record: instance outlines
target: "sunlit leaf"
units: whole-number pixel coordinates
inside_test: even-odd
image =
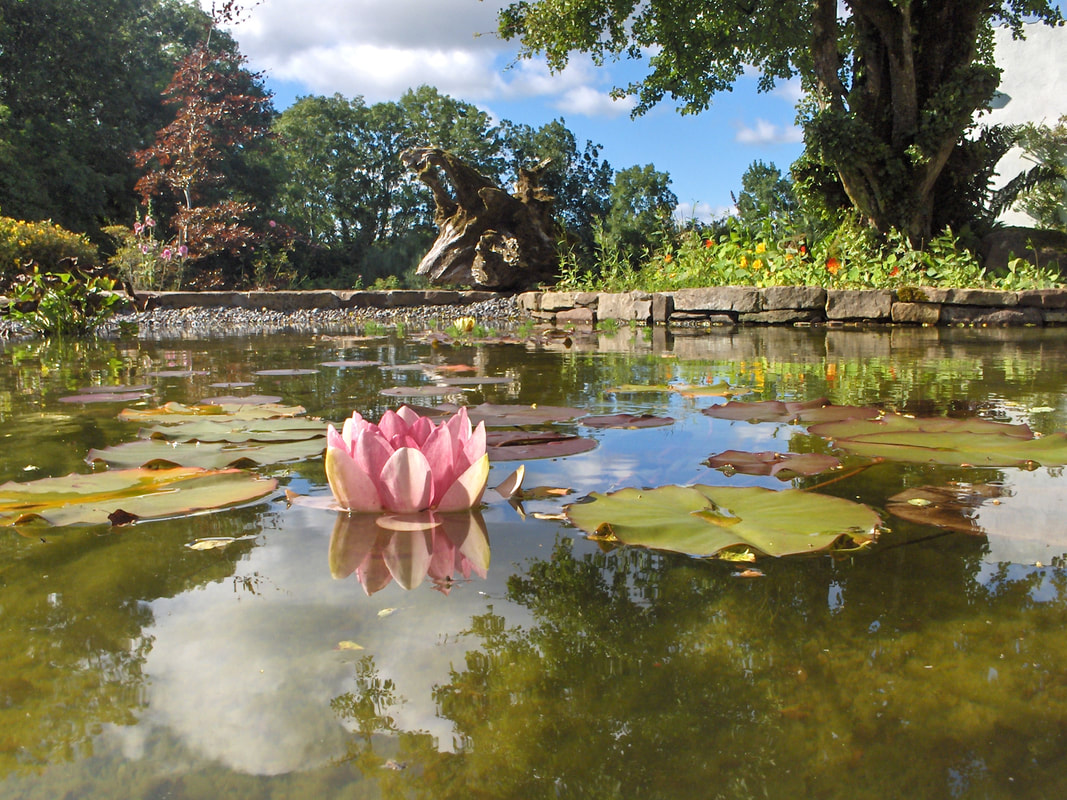
[[[364,648],[356,642],[349,640],[341,640],[338,644],[336,649],[354,651],[363,650]]]
[[[162,424],[139,430],[140,437],[180,442],[196,441],[203,442],[273,442],[306,440],[326,436],[326,425],[319,420],[297,417],[284,417],[255,420],[216,421],[216,418],[207,417],[176,424]]]
[[[94,393],[85,393],[78,395],[66,396],[58,398],[59,402],[84,404],[93,403],[101,403],[122,402],[124,403],[135,402],[144,398],[148,394],[144,392],[96,392]]]
[[[694,384],[696,385],[679,384],[669,387],[674,391],[684,396],[691,397],[727,397],[748,394],[749,390],[742,388],[738,389],[731,387],[727,382],[717,382],[710,385]]]
[[[405,387],[399,386],[382,389],[379,393],[383,396],[392,397],[428,397],[450,395],[454,395],[462,392],[462,387],[428,384],[419,386]]]
[[[607,494],[593,493],[589,500],[564,507],[571,522],[584,531],[625,544],[703,556],[710,556],[728,548],[746,547],[766,555],[777,556],[816,552],[843,544],[855,545],[870,541],[882,520],[870,508],[844,499],[791,489],[778,491],[757,487],[718,487],[698,486],[667,486],[651,489],[625,489]]]
[[[562,457],[587,452],[596,448],[597,442],[592,439],[550,431],[491,431],[487,433],[487,451],[491,462]]]
[[[350,368],[361,368],[375,366],[381,366],[383,362],[375,360],[336,360],[334,361],[320,362],[321,366],[343,369]]]
[[[783,481],[799,475],[810,476],[841,467],[840,460],[830,455],[811,453],[802,454],[729,450],[712,456],[704,463],[711,468],[719,469],[727,474],[764,475],[776,477]]]
[[[145,373],[148,377],[190,377],[209,374],[209,371],[201,371],[189,369],[185,370],[158,370]]]
[[[649,393],[665,393],[674,391],[675,386],[666,384],[623,384],[618,386],[607,389],[607,393],[620,394]]]
[[[52,525],[101,524],[109,522],[109,517],[121,511],[125,520],[134,519],[145,520],[171,517],[242,504],[265,497],[276,490],[276,480],[259,478],[243,470],[208,470],[193,468],[176,468],[163,470],[143,469],[114,470],[49,478],[26,483],[9,482],[0,486],[0,525],[28,524],[36,521]]]
[[[201,399],[202,404],[223,406],[240,405],[265,405],[269,406],[279,404],[282,400],[281,396],[263,395],[253,395],[241,396],[229,395],[227,396],[221,396],[205,398]]]
[[[89,463],[104,463],[113,468],[171,465],[217,469],[228,467],[247,467],[303,460],[321,455],[325,448],[325,439],[316,438],[308,440],[266,443],[206,443],[190,442],[174,443],[153,439],[135,441],[100,449],[91,449],[85,459]]]
[[[1067,465],[1067,434],[1057,433],[1036,438],[1028,426],[1004,423],[978,418],[965,419],[947,418],[913,418],[891,413],[879,419],[863,421],[857,420],[815,425],[809,428],[810,433],[832,439],[834,446],[855,454],[898,461],[991,467],[1004,466]]]
[[[288,369],[284,368],[278,369],[267,369],[255,371],[253,374],[261,376],[280,377],[300,376],[317,374],[318,370],[311,369],[293,368]]]
[[[648,414],[637,415],[625,413],[621,414],[588,416],[579,420],[580,424],[587,427],[602,428],[631,429],[661,427],[671,425],[676,421],[670,417],[661,417]]]
[[[517,469],[508,476],[505,480],[494,488],[503,498],[509,498],[521,491],[521,487],[525,472],[525,465],[520,465]]]
[[[189,549],[200,551],[206,550],[221,549],[236,541],[235,537],[212,537],[198,539],[185,545]]]
[[[213,404],[185,405],[175,402],[171,402],[159,407],[142,409],[124,409],[118,414],[121,420],[176,424],[185,422],[192,418],[208,417],[217,423],[268,419],[279,417],[294,417],[302,415],[307,411],[301,406],[283,406],[276,403],[268,404]]]

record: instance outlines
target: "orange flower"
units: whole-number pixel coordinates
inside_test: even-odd
[[[826,268],[828,272],[833,275],[837,274],[840,268],[840,263],[838,259],[832,257],[826,260]]]
[[[714,246],[714,243],[712,239],[707,239],[704,244],[705,248],[710,248]]]
[[[664,255],[664,259],[665,263],[670,263],[673,259],[673,255],[669,253]]]
[[[799,248],[799,251],[802,255],[807,253],[807,249],[805,245],[801,244]]]
[[[892,277],[897,276],[899,273],[899,266],[894,266],[890,272],[889,275]]]

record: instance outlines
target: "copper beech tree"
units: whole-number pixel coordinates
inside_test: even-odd
[[[147,170],[135,187],[146,206],[151,204],[173,233],[175,250],[187,253],[190,259],[200,259],[225,251],[236,255],[267,235],[255,229],[250,220],[255,205],[237,198],[230,183],[230,171],[236,159],[269,134],[271,115],[270,95],[263,90],[260,75],[244,69],[244,57],[229,47],[212,44],[210,35],[181,60],[164,94],[165,103],[175,108],[175,119],[156,133],[154,144],[133,154],[137,165]]]

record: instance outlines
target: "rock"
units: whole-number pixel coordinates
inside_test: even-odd
[[[436,206],[434,220],[439,229],[438,237],[417,268],[417,274],[427,276],[431,284],[467,285],[495,291],[513,291],[530,289],[554,279],[558,268],[556,249],[558,231],[552,215],[552,198],[538,184],[538,170],[522,170],[513,196],[448,151],[437,148],[413,148],[402,153],[402,161],[432,190]],[[442,177],[451,184],[451,191],[442,184]]]
[[[602,293],[598,294],[597,319],[611,319],[623,321],[636,321],[646,325],[652,318],[652,295],[646,292],[635,291],[627,293]]]
[[[891,308],[891,318],[894,323],[909,324],[935,325],[939,322],[941,311],[941,305],[933,303],[894,302]]]
[[[723,286],[725,287],[692,288],[676,290],[673,294],[674,300],[674,308],[676,312],[728,312],[749,313],[761,310],[759,289],[752,287]]]
[[[827,290],[826,316],[828,320],[848,320],[881,321],[890,319],[893,300],[893,292],[878,290]]]

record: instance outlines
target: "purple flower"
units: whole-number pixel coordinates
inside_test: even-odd
[[[276,227],[276,223],[274,220],[270,220],[269,219],[268,224],[270,228],[274,228]]]
[[[172,256],[172,250],[168,247],[164,248],[161,255],[164,260],[170,260]]]
[[[188,250],[187,246],[183,244],[183,245],[179,246],[178,251],[178,255],[184,258],[188,254]]]
[[[135,234],[140,235],[144,228],[143,224],[140,222],[135,223],[133,230]]]
[[[142,244],[141,247],[141,251],[143,254],[147,254],[149,252],[149,248],[147,244]]]
[[[156,224],[154,219],[150,216],[146,216],[144,224],[148,227],[155,227]]]

